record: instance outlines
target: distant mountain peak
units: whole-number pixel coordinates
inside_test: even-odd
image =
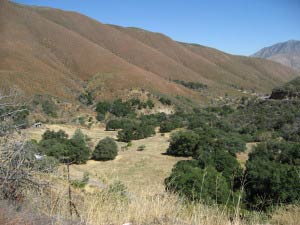
[[[282,64],[290,67],[296,70],[300,70],[300,41],[298,40],[289,40],[285,42],[281,42],[268,47],[263,48],[251,56],[255,57],[269,59],[271,60]]]

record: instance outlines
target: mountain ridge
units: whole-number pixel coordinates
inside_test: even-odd
[[[124,90],[129,90],[133,88],[144,88],[154,93],[173,96],[183,96],[202,101],[209,97],[175,83],[171,80],[182,80],[205,83],[209,88],[209,95],[214,96],[224,95],[224,92],[237,93],[236,89],[231,87],[234,85],[248,89],[255,89],[259,92],[267,91],[276,86],[299,75],[286,67],[264,60],[231,55],[214,49],[203,46],[177,42],[163,34],[148,31],[137,28],[127,28],[114,25],[106,25],[76,12],[66,11],[44,7],[35,7],[6,2],[2,0],[0,9],[1,27],[5,32],[0,37],[0,54],[3,59],[0,63],[0,75],[9,86],[15,85],[29,94],[40,93],[45,93],[73,100],[86,87],[92,89],[98,97],[107,98],[115,96]]]
[[[287,41],[274,44],[268,47],[265,47],[260,50],[252,55],[251,54],[252,57],[265,58],[282,64],[290,67],[296,70],[300,71],[300,41],[296,40],[289,40]]]

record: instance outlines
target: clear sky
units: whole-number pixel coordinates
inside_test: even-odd
[[[67,10],[76,11],[91,17],[101,22],[106,23],[127,26],[137,27],[152,31],[164,33],[175,40],[192,43],[196,43],[216,48],[226,52],[234,54],[249,55],[264,47],[271,45],[278,42],[286,41],[291,39],[300,40],[300,0],[188,0],[79,0],[15,0],[15,2],[26,4],[52,7]]]

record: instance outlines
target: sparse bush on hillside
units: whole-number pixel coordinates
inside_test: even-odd
[[[138,119],[144,124],[155,126],[159,126],[160,124],[161,123],[167,119],[167,117],[165,113],[155,113],[157,114],[141,115]]]
[[[111,107],[111,104],[109,102],[105,101],[101,102],[98,102],[96,106],[96,112],[103,114],[107,113],[107,111],[108,113]]]
[[[53,117],[57,117],[57,108],[53,102],[54,101],[48,100],[46,100],[42,102],[42,108],[43,112],[49,116]]]
[[[89,91],[87,91],[81,94],[80,95],[78,98],[79,101],[83,104],[89,106],[93,104],[93,100],[94,100],[91,92]]]
[[[126,126],[121,130],[118,133],[118,139],[121,141],[128,142],[132,140],[145,139],[143,138],[149,137],[155,134],[155,131],[154,126],[148,125],[143,123],[139,123],[137,124],[130,124]]]
[[[112,104],[112,106],[110,112],[114,115],[118,117],[124,117],[133,112],[135,111],[131,108],[131,107],[129,102],[122,102],[122,100],[120,99],[116,99]]]
[[[112,138],[108,138],[107,136],[107,138],[100,140],[94,150],[92,158],[95,160],[105,161],[108,160],[114,160],[118,153],[118,148],[116,143]]]
[[[103,121],[105,118],[105,114],[99,113],[97,113],[96,119],[99,121]]]
[[[190,89],[199,91],[205,89],[207,89],[207,85],[197,82],[193,82],[181,80],[172,80],[176,83],[184,86]]]
[[[138,124],[138,121],[133,120],[125,118],[120,118],[122,119],[115,119],[109,120],[106,124],[106,130],[109,131],[114,131],[119,129],[123,129],[128,126],[131,126],[133,124]]]
[[[165,133],[170,132],[175,129],[178,128],[183,127],[184,124],[183,119],[177,116],[174,116],[170,118],[165,120],[160,123],[160,130],[158,130],[162,133]]]
[[[171,137],[171,139],[169,147],[167,150],[167,154],[173,155],[176,156],[184,156],[186,157],[193,156],[198,148],[199,140],[199,135],[192,131],[181,131],[174,133]]]
[[[163,105],[172,105],[172,101],[169,99],[165,97],[160,97],[159,100]]]
[[[149,98],[146,102],[146,105],[150,108],[148,109],[153,109],[155,105],[153,102],[153,100],[152,102]]]

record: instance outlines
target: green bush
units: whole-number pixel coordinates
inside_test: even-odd
[[[214,168],[219,172],[222,174],[222,175],[226,180],[231,189],[236,190],[240,187],[243,176],[243,171],[241,167],[236,158],[227,152],[222,149],[222,145],[218,147],[214,147],[213,149],[199,150],[197,152],[194,156],[194,158],[198,160],[199,165],[203,168],[210,166]]]
[[[163,105],[172,105],[172,101],[169,99],[164,97],[160,97],[159,100]]]
[[[172,117],[160,123],[160,132],[163,133],[171,132],[173,130],[177,128],[183,127],[183,123],[182,118],[178,117]]]
[[[103,121],[105,118],[105,114],[99,113],[97,113],[96,119],[99,121]]]
[[[267,141],[269,142],[259,144],[249,156],[249,159],[246,164],[246,177],[247,181],[245,189],[246,193],[246,202],[250,208],[259,209],[265,209],[275,204],[298,204],[300,199],[300,181],[299,177],[300,165],[300,143],[295,143],[280,141]]]
[[[88,92],[85,92],[81,94],[80,95],[78,98],[78,99],[81,103],[86,105],[88,106],[93,104],[93,100],[94,100],[91,92],[90,91],[86,91]]]
[[[78,164],[85,163],[89,159],[90,155],[90,150],[87,145],[85,137],[80,130],[77,130],[70,140],[67,135],[64,131],[61,130],[57,132],[53,131],[47,131],[43,134],[42,139],[39,143],[40,150],[48,156],[52,156],[62,162],[74,163]]]
[[[186,130],[188,131],[181,131],[174,133],[171,137],[171,139],[169,147],[167,150],[167,154],[177,156],[184,156],[186,157],[193,156],[198,148],[199,139],[199,135],[192,131]]]
[[[145,145],[140,145],[137,149],[137,151],[144,151],[146,147]]]
[[[204,169],[200,168],[197,161],[193,161],[179,161],[174,167],[170,176],[165,180],[166,190],[174,192],[179,193],[179,195],[193,201],[199,201],[210,204],[219,203],[227,203],[231,195],[229,186],[225,178],[212,167],[207,167]]]
[[[86,142],[86,138],[79,128],[77,129],[74,134],[72,138],[69,141],[69,153],[68,153],[71,161],[77,164],[81,164],[86,162],[90,157],[90,150]]]
[[[49,116],[53,117],[57,117],[57,108],[54,103],[50,100],[46,100],[42,102],[42,108],[43,112]]]
[[[108,189],[108,193],[111,195],[115,195],[116,197],[127,198],[128,196],[128,189],[125,184],[124,184],[120,181],[115,181],[115,182],[109,185]]]
[[[141,123],[136,123],[138,124],[132,124],[126,125],[123,129],[118,132],[118,140],[126,142],[128,142],[132,140],[145,139],[143,138],[149,137],[155,134],[155,127],[153,126]]]
[[[138,122],[137,121],[125,118],[120,118],[122,119],[115,119],[109,120],[106,124],[106,130],[109,131],[114,131],[119,129],[123,129],[128,126],[135,125],[133,124],[138,124]]]
[[[114,101],[111,108],[110,112],[116,116],[119,117],[124,117],[133,112],[135,111],[131,108],[131,106],[129,102],[122,102],[122,100],[120,99],[118,99]]]
[[[105,161],[108,160],[114,160],[118,153],[118,148],[116,142],[111,138],[107,137],[107,138],[100,140],[94,150],[92,158],[95,160]]]
[[[83,188],[88,184],[89,180],[89,173],[85,172],[83,175],[82,179],[80,180],[73,180],[71,181],[71,185],[76,188]]]
[[[149,98],[146,102],[146,105],[151,109],[153,109],[155,105]]]
[[[101,102],[98,102],[96,106],[96,112],[99,114],[105,115],[108,111],[109,113],[110,107],[111,109],[111,104],[109,102],[105,101]]]
[[[184,86],[190,89],[196,90],[201,91],[199,90],[207,89],[207,85],[197,82],[191,82],[180,80],[172,80],[176,83]]]

